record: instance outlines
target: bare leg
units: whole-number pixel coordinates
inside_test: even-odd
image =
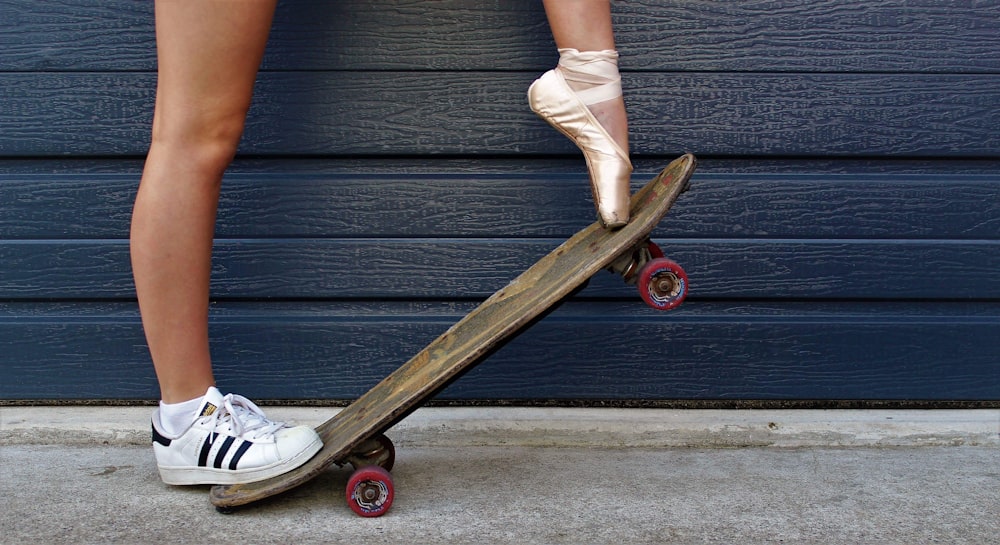
[[[131,230],[132,266],[144,328],[164,402],[173,403],[201,397],[213,381],[207,329],[212,242],[222,174],[236,152],[251,99],[254,82],[268,36],[276,0],[157,0],[155,6],[159,73],[152,139],[134,209]]]
[[[615,50],[615,46],[612,23],[610,0],[544,0],[543,2],[554,39],[558,48],[571,48],[583,51]],[[628,151],[628,129],[626,112],[623,97],[590,105],[590,110],[610,135],[623,150]]]

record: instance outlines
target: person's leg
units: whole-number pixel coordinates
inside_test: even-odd
[[[169,484],[230,484],[250,482],[285,473],[309,460],[323,445],[315,431],[307,426],[290,427],[267,419],[257,406],[242,396],[221,394],[214,386],[208,339],[208,307],[212,244],[221,180],[238,147],[275,7],[275,0],[157,0],[155,4],[159,75],[151,143],[133,212],[131,235],[132,266],[143,324],[161,391],[161,405],[152,418],[153,448],[162,480]]]
[[[609,0],[544,0],[546,13],[557,48],[564,49],[575,49],[579,51],[615,51],[615,45],[611,14],[611,4]],[[613,99],[588,105],[591,111],[623,150],[628,151],[628,127],[624,99],[620,96]]]
[[[209,353],[207,322],[212,243],[221,178],[238,145],[273,15],[275,0],[156,0],[155,10],[158,57],[158,80],[152,140],[134,207],[131,231],[132,266],[144,328],[164,403],[174,403],[201,397],[214,382]]]
[[[578,145],[586,158],[599,219],[608,227],[620,227],[628,221],[629,193],[629,180],[632,169],[628,151],[628,128],[624,101],[622,95],[612,25],[610,0],[544,0],[545,9],[560,56],[557,68],[543,75],[529,90],[529,102],[534,111]]]

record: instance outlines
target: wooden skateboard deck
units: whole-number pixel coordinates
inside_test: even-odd
[[[649,235],[687,185],[696,165],[695,156],[688,154],[677,159],[631,198],[631,223],[617,230],[610,231],[595,223],[576,234],[493,295],[364,395],[316,428],[324,443],[323,449],[304,465],[286,474],[250,484],[213,486],[210,495],[211,502],[221,511],[227,511],[292,489],[312,479],[334,464],[354,463],[362,444],[370,445],[374,437],[386,442],[380,435],[514,336],[565,299],[601,269],[612,267],[619,272],[631,265],[616,266],[623,261],[631,262],[633,254],[648,241]]]

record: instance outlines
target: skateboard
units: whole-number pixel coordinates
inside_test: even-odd
[[[325,446],[310,461],[288,473],[255,483],[213,486],[209,498],[220,512],[228,512],[289,490],[309,481],[333,465],[352,465],[355,470],[347,484],[346,499],[352,510],[363,517],[380,516],[389,510],[395,494],[391,474],[396,452],[385,432],[451,383],[585,286],[590,277],[603,269],[622,275],[627,283],[637,284],[641,298],[651,307],[669,311],[683,301],[689,288],[686,274],[678,264],[664,257],[662,251],[650,241],[650,234],[687,186],[697,162],[690,153],[673,161],[659,175],[631,197],[631,223],[611,232],[596,222],[573,236],[493,295],[377,385],[316,429]]]

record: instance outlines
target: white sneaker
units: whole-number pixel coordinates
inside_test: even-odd
[[[316,432],[308,426],[290,427],[283,423],[269,421],[258,406],[244,397],[231,394],[224,396],[214,386],[207,393],[198,417],[186,430],[176,437],[172,437],[162,431],[158,409],[152,417],[152,441],[160,476],[165,483],[173,485],[218,484],[234,484],[254,482],[285,473],[305,463],[322,448],[322,441]]]

